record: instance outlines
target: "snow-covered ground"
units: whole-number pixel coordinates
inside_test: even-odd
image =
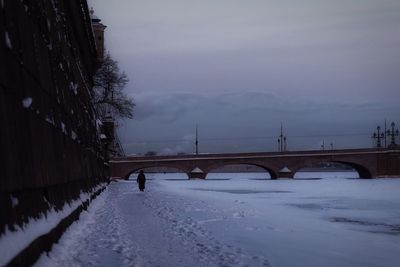
[[[28,218],[26,223],[21,227],[17,225],[14,225],[15,230],[12,231],[7,228],[4,234],[0,236],[0,266],[4,266],[9,262],[20,252],[32,242],[39,237],[49,232],[60,223],[60,221],[69,215],[81,205],[90,200],[90,193],[81,192],[79,198],[64,204],[63,208],[56,210],[49,202],[50,209],[45,213],[40,214],[38,218]],[[106,183],[102,183],[91,190],[91,193],[95,192],[106,186]],[[14,207],[18,206],[19,202],[18,198],[12,196],[11,199]]]
[[[312,180],[301,179],[265,180],[259,173],[243,174],[212,174],[213,180],[185,180],[181,174],[149,174],[145,193],[139,192],[135,180],[114,182],[93,202],[87,212],[83,212],[79,221],[71,226],[49,254],[41,257],[36,266],[284,266],[353,266],[389,266],[398,267],[400,262],[400,179],[376,179],[372,180],[344,179],[352,173],[332,174],[330,179]],[[302,177],[319,178],[317,173],[308,173]]]

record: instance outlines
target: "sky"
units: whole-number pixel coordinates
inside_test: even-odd
[[[199,153],[275,151],[282,121],[288,150],[309,149],[320,149],[322,144],[327,148],[348,148],[371,147],[374,143],[371,137],[377,126],[384,127],[384,121],[400,124],[400,1],[396,0],[231,0],[122,0],[116,1],[90,0],[89,4],[107,27],[105,32],[106,48],[131,80],[125,90],[136,102],[134,119],[119,121],[119,136],[127,154],[138,154],[154,151],[160,154],[193,153],[196,125],[198,125]]]

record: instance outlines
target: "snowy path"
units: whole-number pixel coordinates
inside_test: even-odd
[[[36,265],[41,266],[270,266],[266,258],[248,255],[241,249],[222,243],[213,236],[203,226],[204,221],[195,221],[190,215],[191,211],[197,212],[204,211],[206,217],[209,212],[221,214],[218,210],[213,209],[204,202],[180,198],[176,195],[160,191],[149,186],[144,194],[138,191],[133,181],[113,182],[104,193],[96,199],[87,212],[83,212],[78,223],[74,223],[63,236],[59,243],[55,245],[48,256],[42,256]]]
[[[251,175],[238,174],[241,179],[223,180],[174,180],[175,173],[158,177],[148,182],[145,193],[139,192],[134,181],[113,182],[90,206],[88,212],[83,212],[79,221],[73,224],[47,257],[43,255],[36,266],[258,266],[301,267],[317,266],[338,267],[399,267],[400,257],[400,179],[359,180],[354,179],[300,180],[283,180],[273,181],[253,179]]]

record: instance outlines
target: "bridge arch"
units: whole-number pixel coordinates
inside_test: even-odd
[[[278,177],[277,173],[272,169],[261,164],[249,162],[243,162],[239,163],[224,163],[214,164],[207,169],[206,175],[205,179],[209,173],[224,167],[232,165],[244,165],[255,166],[260,168],[264,170],[269,174],[271,178],[269,179],[277,179]]]
[[[358,173],[360,179],[369,179],[373,177],[371,171],[366,167],[358,163],[353,162],[344,160],[323,160],[315,162],[318,165],[326,163],[338,163],[347,166],[351,167],[355,170],[354,171]],[[296,171],[294,171],[293,176],[297,173],[301,171],[305,167],[299,167],[301,168],[296,168]]]
[[[329,162],[339,163],[350,166],[359,174],[359,178],[364,179],[368,179],[372,178],[372,174],[370,170],[367,168],[359,164],[353,162],[343,161],[331,161]]]

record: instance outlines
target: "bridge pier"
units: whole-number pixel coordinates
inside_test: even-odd
[[[205,179],[207,175],[207,173],[205,172],[197,166],[195,167],[188,173],[187,172],[189,179]]]
[[[191,179],[205,179],[207,175],[206,173],[194,173],[190,172],[192,173],[187,173],[187,174],[190,180]]]
[[[287,178],[292,179],[294,178],[294,174],[292,173],[284,173],[286,174],[281,174],[277,177],[279,178],[274,178],[276,179]]]
[[[282,169],[279,170],[278,174],[278,178],[294,178],[294,175],[295,173],[285,165]]]

